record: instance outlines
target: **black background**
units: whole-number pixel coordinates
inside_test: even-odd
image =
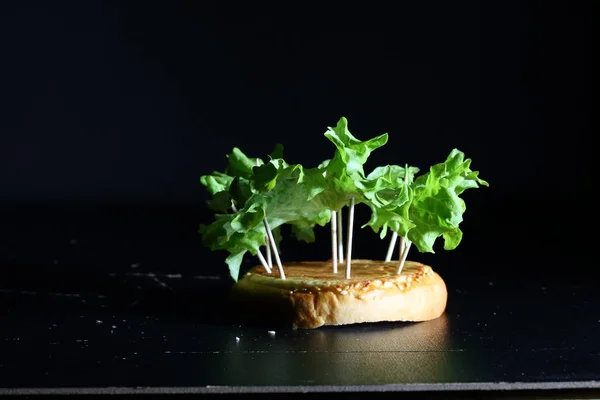
[[[333,6],[292,3],[263,5],[183,1],[80,1],[64,2],[3,2],[0,9],[0,197],[4,218],[3,263],[56,264],[57,245],[90,231],[134,241],[148,238],[164,248],[187,248],[169,256],[193,268],[205,261],[221,265],[224,254],[210,254],[201,244],[196,231],[198,223],[211,221],[204,205],[207,195],[197,180],[200,175],[225,167],[225,155],[235,145],[252,155],[263,156],[277,143],[284,144],[288,160],[311,166],[332,155],[333,148],[322,133],[342,116],[348,117],[351,131],[362,140],[388,131],[390,142],[374,154],[369,165],[408,163],[423,168],[442,160],[454,146],[464,151],[492,187],[466,193],[465,238],[458,251],[412,256],[443,268],[457,264],[477,268],[481,274],[509,274],[514,271],[553,274],[552,268],[575,258],[584,262],[593,239],[580,231],[594,225],[591,191],[593,185],[591,115],[591,10],[587,2],[403,2],[382,6],[359,4]],[[367,231],[358,233],[357,257],[383,257],[386,245]],[[123,247],[98,245],[93,257],[87,259],[90,267],[100,267],[103,253],[110,253],[114,268],[131,263]],[[287,242],[288,257],[322,258],[328,246],[323,240],[312,247]],[[364,210],[357,210],[358,223],[365,222]]]

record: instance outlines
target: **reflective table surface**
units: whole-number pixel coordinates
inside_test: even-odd
[[[292,330],[286,327],[242,325],[230,316],[224,300],[231,283],[219,257],[198,249],[195,236],[167,233],[168,219],[155,221],[157,230],[128,221],[126,225],[104,226],[101,219],[51,217],[25,228],[16,220],[9,224],[0,247],[3,263],[0,267],[0,394],[60,393],[264,393],[457,392],[488,391],[594,390],[600,388],[600,299],[591,279],[565,279],[564,274],[549,274],[544,280],[531,275],[475,273],[482,258],[472,258],[463,253],[436,255],[449,290],[448,311],[439,319],[421,323],[382,323],[320,328],[313,330]],[[501,264],[488,257],[488,270],[497,270]],[[460,261],[462,268],[446,268]]]

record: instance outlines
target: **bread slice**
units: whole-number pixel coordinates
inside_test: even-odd
[[[269,275],[262,266],[255,266],[232,287],[232,299],[237,310],[249,320],[285,325],[289,325],[293,328],[316,328],[326,325],[341,325],[370,322],[393,321],[425,321],[440,317],[446,308],[447,298],[447,290],[443,279],[428,266],[417,262],[407,261],[400,276],[396,274],[398,262],[390,262],[366,260],[352,260],[352,279],[345,279],[344,272],[345,264],[341,264],[337,274],[333,274],[331,262],[297,262],[284,265],[287,279],[281,279],[276,268]]]

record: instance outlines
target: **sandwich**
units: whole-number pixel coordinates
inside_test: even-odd
[[[266,158],[251,158],[235,147],[228,156],[225,170],[201,176],[200,181],[209,191],[208,207],[215,212],[214,221],[199,228],[203,243],[213,251],[225,251],[227,256],[225,260],[232,281],[231,300],[239,314],[270,323],[281,323],[294,328],[314,329],[322,326],[391,321],[425,321],[440,317],[446,308],[448,294],[444,279],[430,266],[406,259],[412,247],[423,253],[434,253],[434,246],[441,237],[444,250],[453,250],[460,244],[463,234],[460,227],[466,207],[460,195],[467,189],[488,185],[470,166],[472,161],[457,149],[453,149],[444,162],[433,165],[423,174],[418,167],[390,164],[377,167],[367,173],[364,166],[371,153],[388,142],[388,133],[361,142],[349,132],[347,119],[342,117],[334,127],[328,127],[324,135],[334,146],[333,157],[313,167],[287,163],[283,157],[283,146],[278,144]],[[369,259],[353,259],[354,211],[358,206],[370,209],[370,218],[362,225],[389,242],[385,257]],[[314,243],[317,235],[326,231],[332,253],[318,260],[282,261],[279,249],[287,231],[298,240]],[[244,259],[250,256],[258,260],[247,271],[242,268]]]

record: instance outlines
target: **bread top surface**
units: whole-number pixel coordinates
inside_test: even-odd
[[[250,284],[257,289],[261,286],[292,293],[305,292],[334,291],[343,294],[359,294],[376,290],[405,290],[414,285],[425,284],[430,280],[442,279],[428,266],[414,261],[406,261],[401,274],[397,274],[398,261],[390,261],[362,260],[352,260],[350,280],[345,278],[345,263],[339,263],[338,272],[334,275],[331,262],[308,261],[287,263],[283,266],[287,279],[281,279],[276,267],[270,275],[262,266],[253,267],[238,283],[242,284]]]

